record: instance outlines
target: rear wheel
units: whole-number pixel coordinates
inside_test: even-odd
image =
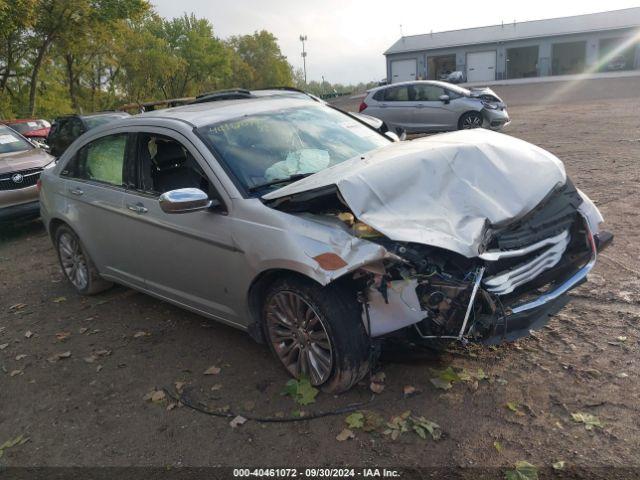
[[[328,392],[337,393],[348,390],[369,372],[370,341],[360,317],[360,305],[343,290],[333,285],[323,287],[305,278],[292,276],[276,281],[267,292],[263,303],[262,322],[265,336],[271,349],[292,377],[299,378],[305,375],[312,384]]]
[[[100,277],[93,263],[87,254],[76,234],[69,227],[62,225],[55,232],[55,244],[61,267],[66,277],[79,293],[85,295],[92,295],[103,291],[111,287],[112,283],[106,281]]]
[[[483,116],[478,112],[467,112],[461,116],[459,121],[458,128],[462,130],[463,129],[470,129],[481,128],[483,121]]]

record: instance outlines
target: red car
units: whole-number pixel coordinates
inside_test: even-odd
[[[0,123],[7,125],[25,137],[36,142],[40,145],[45,145],[47,137],[49,133],[51,125],[48,121],[41,119],[16,119],[12,120],[8,120],[0,121]]]

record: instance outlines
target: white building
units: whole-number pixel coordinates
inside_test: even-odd
[[[392,83],[417,79],[439,79],[441,74],[456,70],[464,72],[468,82],[481,82],[495,80],[589,72],[640,69],[640,7],[613,11],[535,21],[506,23],[497,25],[401,37],[385,53],[387,65],[387,77]]]

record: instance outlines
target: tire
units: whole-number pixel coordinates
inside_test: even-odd
[[[298,379],[303,375],[307,376],[312,384],[326,392],[339,393],[349,390],[369,372],[371,359],[371,343],[361,319],[361,307],[345,285],[333,284],[323,287],[304,277],[290,276],[276,280],[268,289],[264,297],[261,314],[264,336],[271,350],[291,376]]]
[[[94,264],[90,258],[75,232],[65,225],[62,225],[54,231],[54,242],[61,268],[67,279],[78,292],[83,295],[94,295],[111,288],[113,284],[101,278]]]
[[[467,112],[462,115],[459,120],[458,125],[458,130],[481,128],[483,123],[483,118],[481,113],[473,111],[471,112]]]

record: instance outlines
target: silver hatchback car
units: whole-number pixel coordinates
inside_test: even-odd
[[[257,341],[265,341],[291,375],[308,377],[312,384],[336,393],[350,388],[368,372],[382,339],[394,336],[429,343],[435,339],[490,342],[515,339],[540,326],[567,302],[566,292],[583,281],[595,262],[596,252],[611,241],[596,206],[568,180],[561,162],[553,155],[516,138],[481,129],[443,134],[408,142],[395,142],[357,119],[317,101],[291,96],[248,97],[217,101],[146,113],[114,122],[87,132],[67,149],[54,168],[44,170],[41,179],[41,212],[66,276],[80,294],[95,294],[117,282],[249,332]]]
[[[380,119],[385,122],[390,131],[404,131],[408,134],[457,130],[483,127],[494,130],[500,130],[510,122],[505,103],[489,87],[469,90],[446,82],[430,81],[414,81],[394,84],[369,90],[360,106],[359,111]]]

